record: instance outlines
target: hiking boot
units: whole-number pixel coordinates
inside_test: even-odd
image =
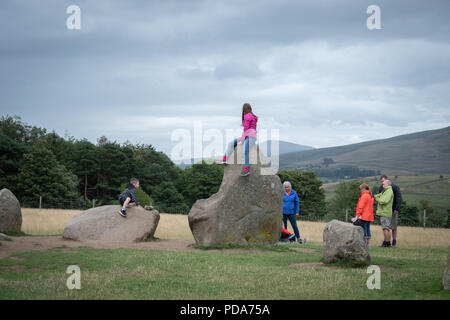
[[[119,212],[120,215],[125,218],[127,217],[126,210],[125,209],[121,209]]]
[[[303,239],[298,239],[298,243],[301,244],[305,244],[306,242],[306,237],[305,239],[301,240]]]
[[[245,166],[241,172],[241,176],[245,176],[249,175],[249,167],[246,166],[246,168]]]
[[[383,241],[383,244],[379,247],[391,247],[391,243],[386,241]]]

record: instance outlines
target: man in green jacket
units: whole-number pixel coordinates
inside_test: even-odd
[[[383,191],[375,196],[375,200],[378,202],[378,206],[376,214],[380,217],[381,226],[384,234],[384,239],[383,243],[380,247],[392,247],[390,242],[391,238],[391,229],[392,209],[394,198],[394,194],[392,189],[392,185],[391,181],[387,179],[383,181]]]

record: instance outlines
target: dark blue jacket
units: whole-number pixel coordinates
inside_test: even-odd
[[[137,195],[137,191],[136,189],[132,184],[128,184],[126,187],[126,189],[121,193],[119,197],[119,202],[121,198],[122,199],[126,199],[128,197],[130,197],[132,202],[136,203],[137,207],[139,204]]]
[[[285,191],[284,193],[283,204],[283,214],[290,215],[299,213],[299,199],[297,194],[295,190],[291,190],[291,191],[290,195],[287,195]]]

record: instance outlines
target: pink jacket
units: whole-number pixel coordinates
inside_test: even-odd
[[[257,125],[258,117],[253,115],[252,113],[248,113],[244,115],[243,127],[243,132],[241,138],[241,142],[244,142],[245,138],[248,137],[256,137],[257,135],[256,127]]]

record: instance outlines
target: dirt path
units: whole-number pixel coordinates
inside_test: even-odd
[[[60,236],[21,236],[19,237],[10,237],[11,241],[1,241],[0,246],[0,259],[8,257],[14,253],[28,251],[45,251],[51,249],[59,248],[63,251],[67,248],[89,247],[93,248],[114,249],[122,248],[148,250],[186,251],[204,251],[190,246],[195,243],[192,239],[158,239],[147,242],[134,242],[130,243],[116,242],[90,241],[77,241],[64,239]],[[223,249],[225,250],[214,249],[207,252],[218,252],[223,251],[229,253],[241,253],[260,252],[263,250],[255,249]],[[316,249],[298,248],[293,248],[295,251],[311,253],[316,252]]]
[[[59,236],[24,236],[22,237],[10,237],[13,241],[1,241],[0,248],[0,258],[5,258],[16,252],[33,251],[43,251],[56,248],[69,248],[86,247],[110,249],[125,248],[148,250],[188,251],[201,251],[197,249],[188,246],[194,242],[189,239],[159,239],[147,242],[131,243],[113,242],[91,241],[80,241],[66,240]]]

